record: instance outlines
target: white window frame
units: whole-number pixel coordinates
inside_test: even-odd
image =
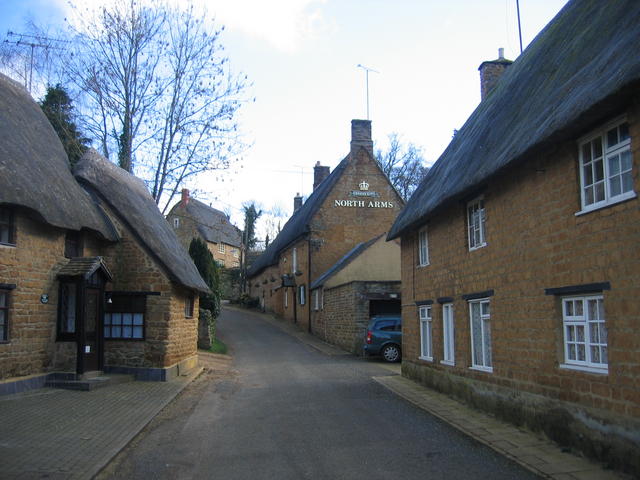
[[[454,314],[453,303],[446,303],[442,305],[443,353],[443,359],[440,363],[451,366],[455,365],[455,335]]]
[[[299,304],[303,306],[306,304],[306,290],[305,285],[300,285],[299,288],[298,292],[299,296]]]
[[[292,272],[294,273],[298,270],[297,253],[297,248],[294,247],[292,253]]]
[[[288,308],[288,290],[289,289],[285,288],[284,295],[284,307],[287,308]]]
[[[221,242],[219,243],[218,244],[218,252],[222,254],[225,254],[226,251],[225,244]]]
[[[431,305],[421,305],[419,308],[420,332],[420,360],[433,361],[433,342],[432,314],[432,309]]]
[[[426,226],[419,230],[418,235],[418,266],[422,267],[430,264],[429,256],[428,233]]]
[[[321,310],[323,306],[322,304],[323,298],[322,291],[321,287],[313,290],[313,300],[314,310],[317,311]]]
[[[564,363],[559,366],[562,368],[583,370],[595,373],[608,373],[608,351],[606,317],[604,310],[604,299],[602,295],[567,296],[562,298],[563,337]],[[595,310],[588,308],[595,302]]]
[[[470,336],[471,344],[471,369],[487,372],[493,372],[491,333],[490,312],[490,300],[487,298],[479,299],[469,300]],[[480,327],[479,332],[480,338],[477,342],[474,333],[474,320],[478,322]],[[474,319],[474,309],[477,305],[479,316]],[[479,353],[481,361],[477,361],[475,353]],[[480,347],[481,351],[476,352],[476,342]],[[484,311],[483,305],[487,305],[486,314]],[[486,346],[489,347],[487,352]]]
[[[637,196],[634,190],[633,163],[628,122],[626,118],[622,117],[607,124],[596,131],[579,140],[580,197],[581,201],[581,210],[575,214],[580,215],[624,201]],[[612,186],[617,177],[620,182],[620,193],[614,193]],[[611,132],[615,132],[617,142],[609,147],[609,136]],[[628,179],[630,188],[622,192],[623,187],[622,182],[623,178]],[[628,168],[622,169],[623,158],[628,159]],[[618,140],[622,135],[626,130],[626,139]],[[618,163],[617,169],[613,167],[616,159]],[[596,195],[602,196],[602,200],[596,200]]]
[[[233,257],[238,258],[239,256],[239,250],[236,248],[232,248],[232,251]]]
[[[479,196],[467,203],[466,213],[467,221],[467,227],[469,251],[473,251],[486,246],[486,215],[484,201],[484,196]],[[476,240],[476,232],[478,237]]]
[[[174,217],[173,220],[173,225],[174,229],[176,229],[180,227],[180,218],[178,217]]]

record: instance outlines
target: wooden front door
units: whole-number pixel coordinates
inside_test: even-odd
[[[84,330],[82,346],[83,362],[83,373],[89,371],[102,369],[102,340],[101,336],[102,332],[100,317],[102,293],[100,289],[92,288],[86,288],[85,293],[84,318]]]

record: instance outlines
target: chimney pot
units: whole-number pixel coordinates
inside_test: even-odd
[[[481,99],[482,100],[493,90],[504,72],[513,62],[510,60],[504,58],[504,48],[499,48],[499,58],[492,61],[486,61],[481,64],[479,68],[480,73]]]
[[[371,156],[373,156],[373,145],[371,133],[371,120],[358,120],[354,119],[351,123],[351,151],[353,154],[358,147],[363,147],[368,151]]]
[[[322,166],[319,161],[318,161],[314,167],[314,179],[313,190],[315,190],[321,182],[329,176],[330,172],[330,167],[326,166]]]
[[[186,206],[188,204],[190,197],[189,195],[190,193],[189,189],[183,188],[182,191],[182,199],[181,199],[183,206]]]
[[[299,194],[298,192],[294,198],[294,214],[302,205],[302,201],[303,199],[301,195],[300,197],[300,192]]]

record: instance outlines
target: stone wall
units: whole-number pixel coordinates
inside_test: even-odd
[[[9,329],[8,341],[0,344],[0,379],[34,374],[51,370],[54,361],[58,291],[57,273],[66,261],[64,257],[65,231],[48,226],[33,220],[23,212],[17,210],[14,215],[15,223],[15,246],[0,245],[0,283],[15,284],[16,288],[10,292]],[[48,304],[41,303],[41,294],[48,294]]]
[[[393,293],[398,294],[400,290],[399,282],[368,282],[358,281],[338,286],[334,288],[324,289],[323,294],[322,310],[312,312],[312,318],[313,334],[327,342],[336,345],[345,350],[359,355],[363,353],[363,343],[368,323],[370,319],[370,299],[376,298]]]
[[[57,274],[68,261],[64,256],[65,231],[41,223],[18,211],[15,216],[15,246],[0,245],[0,283],[17,285],[10,295],[9,326],[9,341],[0,344],[0,379],[58,371],[74,371],[76,366],[76,342],[56,341],[59,285]],[[160,294],[147,296],[147,307],[145,317],[145,340],[104,340],[105,366],[142,367],[167,367],[192,357],[197,353],[197,313],[191,318],[185,318],[184,302],[191,292],[172,283],[165,272],[137,241],[132,233],[109,211],[113,222],[121,237],[121,241],[110,245],[88,232],[83,233],[83,256],[101,255],[113,276],[113,282],[107,285],[107,290],[156,292]],[[42,294],[48,295],[48,304],[40,302]],[[198,312],[198,302],[196,294],[194,311]]]
[[[496,414],[546,432],[562,442],[569,442],[600,458],[606,458],[606,448],[600,442],[606,430],[611,442],[632,442],[639,449],[640,413],[640,333],[638,327],[640,284],[640,212],[637,198],[581,215],[578,158],[576,142],[567,142],[516,167],[491,180],[483,191],[486,214],[486,246],[474,251],[468,250],[465,203],[453,204],[428,221],[430,266],[417,267],[417,232],[402,237],[403,325],[403,373],[446,392],[489,407]],[[608,375],[559,367],[564,361],[561,297],[545,294],[545,289],[610,281],[610,290],[603,291],[609,351]],[[469,324],[469,306],[461,295],[492,290],[490,323],[493,372],[472,370]],[[455,366],[440,364],[443,357],[442,307],[436,300],[441,297],[453,297],[455,330]],[[434,362],[420,360],[420,338],[418,312],[414,302],[432,300]],[[640,126],[637,109],[629,114],[635,173],[640,159]],[[548,416],[526,413],[524,394],[545,397]],[[571,412],[571,428],[555,429],[554,412]],[[508,393],[485,402],[479,400],[498,387]],[[584,439],[579,442],[567,432],[580,432]],[[635,174],[635,191],[640,192],[640,178]],[[612,462],[625,463],[619,453]],[[576,428],[574,422],[582,422],[582,428]],[[505,406],[513,399],[513,408]]]

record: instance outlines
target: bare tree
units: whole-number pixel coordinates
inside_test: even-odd
[[[221,55],[222,49],[219,38],[222,29],[211,30],[209,21],[191,7],[182,11],[172,10],[168,16],[166,49],[163,54],[164,66],[168,73],[164,92],[153,115],[154,131],[153,151],[145,157],[151,161],[149,167],[153,172],[150,189],[157,203],[164,199],[164,211],[181,184],[190,177],[206,171],[228,168],[243,145],[237,137],[236,111],[241,106],[241,97],[248,78],[232,76],[227,69],[228,59]]]
[[[84,24],[75,31],[75,39],[66,72],[85,95],[85,105],[89,110],[89,114],[85,116],[88,128],[99,142],[103,154],[108,157],[113,143],[118,152],[118,163],[125,171],[134,172],[134,152],[144,140],[137,139],[150,111],[154,109],[163,89],[162,81],[157,74],[162,52],[161,33],[166,23],[166,9],[145,6],[135,0],[127,0],[100,7],[97,15],[79,13],[78,18],[84,19]]]
[[[424,164],[424,159],[420,148],[411,143],[403,145],[399,136],[396,132],[388,135],[389,142],[389,146],[388,150],[384,151],[377,149],[374,156],[384,172],[389,178],[392,184],[405,201],[412,195],[412,194],[425,176],[429,169]]]

